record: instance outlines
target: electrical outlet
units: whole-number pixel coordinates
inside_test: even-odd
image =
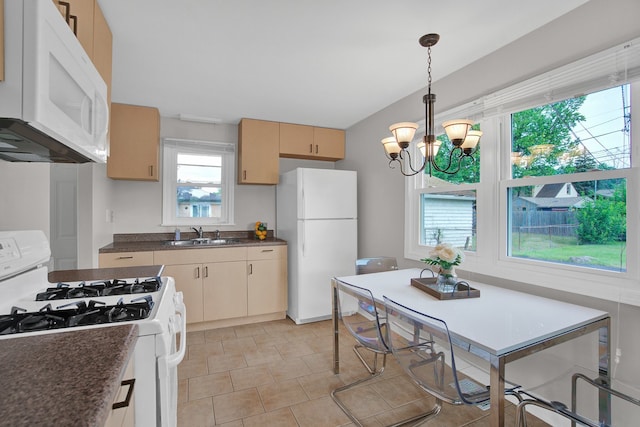
[[[106,209],[105,222],[108,223],[113,223],[114,221],[114,211],[109,209]]]
[[[616,348],[615,354],[615,358],[614,360],[617,365],[620,361],[620,357],[621,359],[622,352],[620,348]]]

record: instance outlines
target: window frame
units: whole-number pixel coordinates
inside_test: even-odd
[[[162,226],[192,226],[215,225],[234,225],[235,160],[235,144],[210,141],[192,140],[172,138],[164,138],[162,148],[163,159],[162,182],[162,192],[163,196],[162,207]],[[177,154],[182,153],[208,155],[220,155],[222,159],[221,184],[221,195],[222,215],[220,219],[205,217],[177,217],[176,212],[177,170]]]
[[[632,260],[640,258],[640,161],[640,126],[632,123],[640,124],[640,69],[636,59],[630,73],[621,72],[629,77],[615,82],[605,79],[591,78],[578,87],[555,88],[551,100],[548,93],[541,92],[537,95],[518,98],[526,81],[512,86],[514,94],[507,88],[436,116],[436,123],[451,117],[466,117],[480,124],[483,131],[480,173],[480,182],[476,184],[444,185],[438,188],[421,188],[419,178],[412,177],[405,180],[405,257],[417,261],[426,256],[432,247],[419,244],[420,198],[424,192],[452,191],[475,188],[477,200],[477,243],[476,252],[465,251],[465,261],[457,269],[463,277],[483,281],[490,280],[494,283],[517,282],[525,286],[538,286],[640,306],[640,266]],[[627,271],[610,271],[507,256],[508,244],[508,188],[513,186],[600,179],[625,178],[627,182]],[[630,83],[631,115],[631,167],[626,169],[515,179],[511,179],[511,113],[585,93],[592,93],[625,83]],[[590,62],[590,57],[551,72],[564,72],[572,66],[584,66]],[[624,44],[624,49],[633,43],[637,53],[640,43],[639,39]],[[532,78],[540,82],[546,74]],[[500,96],[503,106],[496,100]]]

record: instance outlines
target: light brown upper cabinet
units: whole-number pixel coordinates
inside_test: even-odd
[[[4,81],[4,0],[0,0],[0,81]]]
[[[53,0],[53,2],[58,8],[61,14],[68,24],[98,71],[109,87],[111,83],[112,49],[112,34],[100,7],[96,0]]]
[[[114,179],[159,181],[159,167],[160,114],[157,108],[114,103],[111,106],[111,126],[110,151],[107,161],[107,176]]]
[[[58,8],[63,17],[74,33],[90,58],[93,58],[94,22],[94,9],[98,6],[95,0],[52,0]]]
[[[99,5],[96,2],[94,10],[93,28],[92,49],[90,56],[94,65],[107,85],[108,93],[108,101],[110,104],[111,98],[112,64],[112,34],[105,18]]]
[[[317,127],[285,123],[280,123],[280,157],[319,160],[335,161],[344,159],[345,153],[345,134],[343,130]]]
[[[278,122],[265,121],[245,118],[241,120],[238,129],[238,184],[277,184],[279,177],[279,141],[280,127]]]

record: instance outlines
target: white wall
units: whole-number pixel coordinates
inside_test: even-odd
[[[113,184],[113,206],[114,216],[113,233],[141,233],[172,232],[175,228],[161,226],[162,214],[162,182],[115,181],[111,180]],[[267,185],[239,185],[235,184],[234,207],[235,224],[227,226],[212,225],[203,227],[205,231],[219,230],[223,231],[238,230],[251,230],[255,221],[267,222],[270,229],[275,229],[275,186]],[[237,144],[237,125],[223,124],[207,124],[181,121],[177,119],[162,117],[161,122],[161,138],[175,138],[232,143]],[[280,159],[280,170],[281,174],[297,167],[311,167],[334,168],[333,162]]]
[[[48,163],[13,163],[0,160],[0,230],[11,230],[34,229],[43,230],[46,236],[50,239],[50,167]]]
[[[113,181],[106,177],[106,164],[87,163],[78,166],[78,268],[98,268],[98,249],[112,242],[113,226],[110,213],[112,209],[114,189]]]

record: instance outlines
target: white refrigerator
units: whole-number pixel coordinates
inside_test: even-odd
[[[299,168],[281,175],[276,191],[277,202],[276,236],[288,242],[288,316],[298,324],[322,320],[330,318],[332,309],[331,296],[331,279],[335,276],[355,275],[355,263],[357,255],[357,173],[353,171],[326,169]]]

